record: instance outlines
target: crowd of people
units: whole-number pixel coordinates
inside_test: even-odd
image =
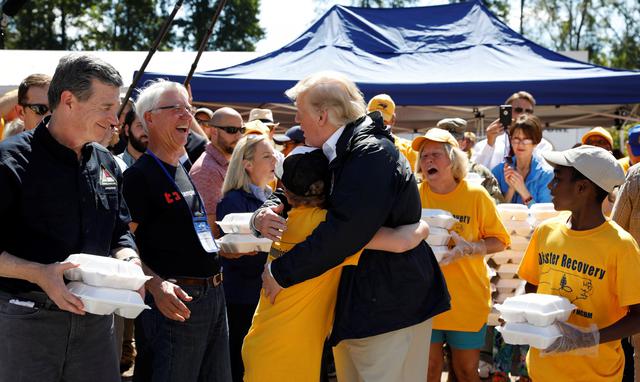
[[[480,143],[460,116],[450,116],[411,140],[398,137],[393,97],[382,93],[366,101],[357,86],[344,75],[328,72],[309,75],[284,92],[296,106],[295,126],[277,135],[279,125],[270,109],[252,109],[247,118],[231,107],[194,109],[189,90],[179,83],[159,79],[142,86],[118,117],[122,79],[112,65],[86,54],[62,57],[53,75],[33,74],[0,100],[4,128],[0,145],[0,329],[0,381],[119,381],[121,372],[134,365],[133,381],[324,381],[334,366],[338,381],[440,381],[446,367],[451,381],[479,381],[480,351],[494,352],[494,381],[508,380],[509,371],[523,381],[623,380],[624,354],[620,340],[628,338],[640,352],[640,252],[637,242],[640,236],[640,125],[629,129],[625,158],[616,161],[612,137],[606,129],[595,127],[572,149],[556,152],[543,137],[543,123],[535,114],[535,97],[523,90],[506,98],[513,111],[510,123],[492,121]],[[575,309],[567,322],[558,324],[562,334],[547,350],[517,347],[522,357],[517,373],[509,369],[514,348],[501,340],[486,323],[492,300],[485,256],[506,249],[512,241],[495,206],[500,203],[553,203],[556,209],[569,212],[541,223],[535,230],[518,270],[528,293],[558,294],[575,287]],[[63,260],[75,253],[109,256],[138,265],[150,279],[138,292],[149,307],[134,320],[86,313],[82,301],[67,289],[64,271],[78,266]],[[250,213],[253,235],[273,240],[270,252],[234,253],[222,250],[215,241],[224,235],[216,223],[230,213]],[[446,210],[456,218],[451,241],[440,263],[425,240],[432,229],[421,220],[422,208]],[[640,373],[640,357],[635,357],[635,371]]]

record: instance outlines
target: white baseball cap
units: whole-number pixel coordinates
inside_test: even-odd
[[[608,151],[598,147],[587,145],[583,145],[578,147],[560,152],[555,151],[549,152],[543,152],[542,155],[549,164],[570,167],[574,168],[594,183],[609,193],[613,191],[615,187],[621,185],[625,180],[625,176],[623,170],[613,155]]]

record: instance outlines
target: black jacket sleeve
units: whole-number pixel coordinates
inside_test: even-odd
[[[272,274],[281,286],[287,287],[317,276],[338,265],[347,257],[362,249],[385,222],[393,205],[393,199],[396,192],[398,172],[397,152],[392,148],[393,144],[389,141],[378,141],[373,138],[368,142],[355,146],[345,159],[334,181],[326,221],[320,224],[304,242],[298,244],[283,256],[275,260],[271,266]]]

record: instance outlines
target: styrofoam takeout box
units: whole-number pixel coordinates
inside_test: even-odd
[[[81,281],[86,284],[98,287],[105,287],[121,289],[136,290],[141,288],[147,280],[152,277],[144,275],[142,268],[136,264],[113,258],[86,254],[71,254],[65,261],[72,262],[80,267],[64,270],[64,277],[71,281]]]
[[[447,229],[447,230],[452,228],[458,220],[454,218],[450,212],[444,210],[438,209],[422,209],[422,215],[421,219],[427,223],[431,227],[435,227]]]
[[[83,303],[86,312],[98,315],[106,315],[114,313],[125,318],[134,319],[145,309],[150,309],[150,306],[145,305],[139,293],[135,291],[120,289],[91,286],[80,282],[72,282],[66,285],[71,293],[79,297]]]
[[[524,283],[525,285],[527,281],[514,278],[510,279],[499,279],[496,283],[496,288],[499,293],[504,293],[515,292],[515,290],[523,286]]]
[[[547,219],[552,218],[558,215],[560,211],[555,210],[553,203],[536,203],[529,208],[530,214],[535,221],[540,222]]]
[[[252,234],[252,231],[250,225],[251,218],[253,214],[251,213],[229,213],[220,221],[216,221],[224,233],[229,234],[233,233],[246,234]]]
[[[508,322],[503,326],[497,326],[496,328],[502,335],[505,343],[515,345],[528,345],[543,350],[547,348],[558,338],[562,335],[556,325],[552,325],[541,327],[525,323],[518,323]]]
[[[520,264],[503,264],[498,267],[497,272],[500,278],[503,279],[509,279],[514,278],[517,273],[518,268]]]
[[[503,250],[505,251],[497,252],[491,255],[491,259],[498,265],[509,263],[519,264],[523,256],[523,253],[519,251],[507,250]]]
[[[506,299],[502,305],[496,305],[496,309],[500,311],[504,320],[508,322],[527,322],[533,325],[540,326],[546,326],[551,324],[556,321],[566,321],[576,306],[570,303],[568,299],[560,296],[532,293]]]
[[[527,220],[529,213],[528,207],[526,205],[514,203],[504,203],[496,205],[496,207],[503,221],[512,220]]]
[[[521,236],[528,236],[531,234],[532,228],[531,224],[526,220],[505,220],[503,223],[509,234],[514,234]]]
[[[270,239],[262,238],[256,238],[255,236],[246,234],[227,234],[220,239],[216,240],[223,251],[231,253],[246,253],[255,251],[262,252],[267,252],[270,250],[272,242]]]
[[[511,243],[509,247],[511,250],[518,251],[524,251],[526,250],[529,243],[529,239],[525,237],[515,235],[511,235]]]
[[[430,227],[429,235],[425,241],[431,246],[446,246],[451,238],[449,231],[443,228],[435,227]]]
[[[437,261],[438,262],[440,262],[443,258],[444,254],[449,250],[447,245],[439,246],[434,246],[436,245],[430,247],[432,250]]]

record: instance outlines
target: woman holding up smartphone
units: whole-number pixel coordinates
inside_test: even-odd
[[[553,169],[538,156],[533,155],[535,149],[542,138],[542,122],[536,117],[529,114],[522,114],[509,128],[510,142],[514,153],[513,164],[504,162],[494,167],[492,172],[498,181],[506,202],[530,205],[528,204],[551,202],[551,194],[547,186],[553,177]]]

